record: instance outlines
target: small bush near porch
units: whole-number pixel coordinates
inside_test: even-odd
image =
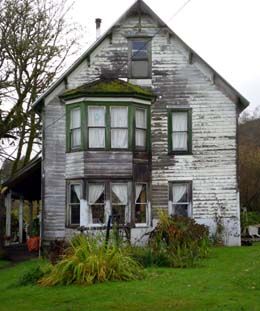
[[[63,311],[74,310],[78,311],[85,310],[144,310],[219,310],[259,310],[260,302],[260,245],[250,247],[218,248],[213,248],[209,259],[203,261],[199,267],[182,269],[162,268],[148,268],[146,279],[127,282],[109,282],[87,287],[73,285],[48,288],[37,286],[17,286],[17,281],[28,269],[32,269],[39,264],[38,259],[22,263],[17,266],[0,270],[0,310],[18,311],[23,310],[43,311],[48,310]]]

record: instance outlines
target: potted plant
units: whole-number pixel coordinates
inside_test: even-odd
[[[29,226],[28,229],[29,234],[29,238],[27,240],[27,246],[29,251],[31,252],[35,251],[35,252],[39,250],[40,234],[40,226],[39,219],[37,218],[35,218]]]

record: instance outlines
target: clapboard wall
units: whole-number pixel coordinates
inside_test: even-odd
[[[157,23],[147,16],[142,16],[141,23],[141,32],[154,36],[152,40],[152,79],[132,82],[150,86],[157,95],[157,99],[152,106],[151,136],[152,142],[152,211],[154,218],[158,208],[168,209],[168,193],[169,181],[184,180],[192,180],[193,212],[193,217],[199,221],[214,227],[214,218],[218,212],[225,219],[227,244],[239,244],[239,235],[240,229],[238,204],[239,206],[236,164],[236,131],[237,109],[235,104],[216,84],[211,70],[201,62],[199,58],[193,57],[182,42],[165,28],[158,28]],[[88,169],[93,161],[98,165],[98,159],[94,159],[90,152],[82,152],[65,154],[65,109],[58,97],[66,88],[63,83],[46,98],[43,113],[44,127],[44,238],[47,239],[65,236],[65,208],[66,194],[65,179],[76,177],[90,177]],[[67,78],[66,87],[70,89],[97,79],[102,72],[118,73],[119,77],[126,78],[128,70],[127,66],[128,48],[127,36],[135,33],[138,29],[139,19],[133,16],[128,18],[114,29],[111,37],[104,40],[92,53],[89,58],[82,62]],[[191,107],[192,111],[192,155],[168,155],[167,110],[177,106]],[[112,173],[118,171],[129,178],[132,167],[132,153],[124,155],[125,162],[118,165],[112,164]],[[107,154],[107,162],[113,160],[112,154]],[[102,173],[97,165],[97,172]]]

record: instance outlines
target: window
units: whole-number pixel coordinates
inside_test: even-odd
[[[146,146],[147,134],[147,110],[145,109],[140,108],[136,108],[135,113],[135,123],[136,127],[135,132],[135,146],[138,148],[142,148],[143,150]]]
[[[131,39],[129,42],[130,51],[129,54],[130,58],[130,62],[129,62],[131,65],[129,74],[131,78],[148,78],[150,77],[151,69],[151,61],[150,63],[151,54],[150,52],[151,48],[150,39],[147,39],[137,38],[135,39]]]
[[[105,187],[104,183],[89,183],[88,186],[88,200],[90,211],[90,218],[89,222],[93,224],[104,224],[105,222]]]
[[[189,182],[172,182],[174,183],[170,183],[170,189],[169,193],[170,197],[171,209],[170,214],[174,215],[191,217],[191,183]]]
[[[179,111],[181,110],[173,110],[175,111],[170,111],[168,119],[169,131],[169,152],[175,153],[178,154],[186,154],[191,153],[191,148],[192,144],[191,139],[191,110]]]
[[[69,210],[69,217],[68,222],[69,220],[69,225],[79,225],[80,223],[80,204],[81,188],[81,184],[79,183],[70,183],[69,186],[69,202],[68,206]]]
[[[117,102],[87,103],[82,102],[81,104],[72,104],[66,106],[67,114],[67,121],[66,125],[67,133],[66,138],[67,152],[83,150],[131,150],[134,148],[139,151],[145,151],[149,149],[150,143],[149,139],[150,135],[150,107],[146,105],[129,103],[131,104]]]
[[[126,213],[126,208],[128,204],[128,197],[127,184],[125,183],[112,183],[111,191],[112,211],[112,217],[113,221],[115,221],[120,224],[124,224],[127,222]]]
[[[103,106],[89,106],[88,109],[88,140],[89,148],[100,148],[104,149],[105,147],[105,107]]]
[[[111,148],[114,149],[124,149],[128,148],[128,107],[111,107],[110,110],[110,115],[111,121],[110,119],[111,129]]]
[[[81,144],[81,125],[80,112],[80,108],[75,108],[70,111],[70,137],[71,147],[72,149],[79,148]]]
[[[147,204],[148,206],[147,197],[147,185],[145,184],[137,183],[135,186],[135,223],[143,223],[141,224],[147,223]]]

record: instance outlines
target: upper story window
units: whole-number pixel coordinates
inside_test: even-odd
[[[169,152],[177,154],[187,154],[191,153],[192,145],[192,139],[191,116],[191,109],[181,110],[176,110],[178,109],[169,111],[168,120],[168,127],[169,131],[168,135],[169,147]]]
[[[110,121],[111,127],[110,125],[111,137],[111,148],[114,149],[127,149],[128,147],[128,107],[111,107],[110,110]]]
[[[150,107],[146,105],[137,105],[122,103],[123,104],[111,103],[91,103],[87,104],[83,102],[81,104],[69,105],[67,107],[68,114],[67,119],[68,123],[67,130],[67,151],[88,150],[132,150],[133,145],[136,150],[147,151],[149,147],[149,141],[148,137],[150,128],[149,111]]]
[[[106,111],[104,106],[89,106],[88,109],[88,147],[91,148],[99,148],[104,149],[105,147],[105,130],[106,126],[105,119],[105,113]]]
[[[151,74],[151,43],[149,38],[134,38],[129,40],[129,77],[132,78],[150,78]]]
[[[72,149],[79,148],[81,145],[81,116],[80,109],[79,107],[70,110],[70,141],[71,147]]]

